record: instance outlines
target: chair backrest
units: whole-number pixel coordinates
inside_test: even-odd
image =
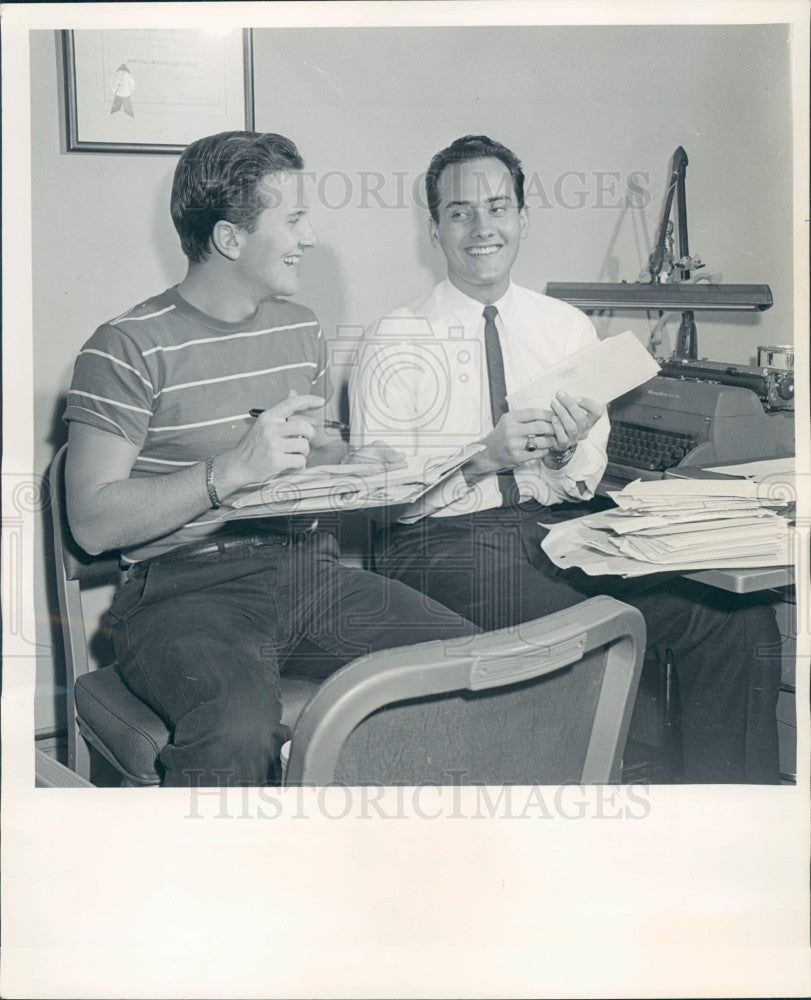
[[[60,619],[65,652],[68,726],[68,768],[76,770],[79,739],[73,701],[73,691],[77,677],[89,673],[92,668],[89,654],[82,597],[82,589],[118,582],[120,574],[119,564],[115,555],[90,556],[77,545],[71,534],[67,517],[65,493],[65,462],[67,446],[63,446],[52,461],[49,477],[55,569]]]
[[[565,782],[602,783],[620,780],[621,760],[640,676],[645,645],[645,625],[640,611],[604,595],[538,620],[473,637],[386,650],[355,660],[327,679],[303,711],[294,730],[285,783],[322,785],[334,781],[349,784],[557,784]]]

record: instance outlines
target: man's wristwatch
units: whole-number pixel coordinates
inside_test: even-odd
[[[547,467],[553,470],[560,470],[568,464],[575,452],[577,445],[576,443],[563,450],[549,449],[543,457],[542,462]]]

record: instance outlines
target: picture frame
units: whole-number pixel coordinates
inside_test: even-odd
[[[251,28],[216,34],[199,30],[165,29],[65,29],[62,34],[66,152],[149,153],[180,153],[193,140],[219,131],[254,128],[253,63],[253,41]]]

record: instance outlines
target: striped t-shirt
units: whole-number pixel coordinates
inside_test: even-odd
[[[80,421],[125,438],[140,450],[131,477],[159,476],[200,462],[235,446],[251,425],[250,408],[267,409],[286,399],[293,389],[300,395],[311,393],[330,398],[326,343],[315,315],[301,305],[272,298],[261,304],[250,318],[238,323],[226,323],[211,318],[186,302],[173,287],[99,327],[82,349],[76,362],[64,419]],[[183,527],[155,541],[121,552],[125,563],[144,559],[197,540],[222,526],[222,521],[209,511]]]

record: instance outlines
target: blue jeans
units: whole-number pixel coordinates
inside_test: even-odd
[[[486,630],[511,626],[567,608],[601,592],[637,607],[646,620],[648,649],[661,658],[671,650],[679,682],[684,782],[776,783],[779,779],[776,705],[780,682],[780,637],[773,608],[765,595],[742,596],[698,585],[673,575],[623,580],[617,577],[589,577],[580,570],[560,571],[550,562],[539,545],[546,531],[538,526],[539,518],[548,523],[561,517],[556,508],[546,509],[530,502],[518,510],[504,508],[451,517],[426,519],[411,525],[396,524],[377,533],[377,570],[435,598]]]
[[[183,561],[135,567],[115,598],[106,621],[112,628],[119,670],[127,685],[164,719],[174,736],[159,758],[165,771],[164,786],[259,784],[274,780],[280,747],[290,735],[280,722],[279,673],[283,670],[320,679],[355,658],[376,650],[475,633],[479,629],[443,606],[400,583],[339,564],[337,542],[331,534],[320,532],[296,539],[281,534],[265,544],[195,556]]]

